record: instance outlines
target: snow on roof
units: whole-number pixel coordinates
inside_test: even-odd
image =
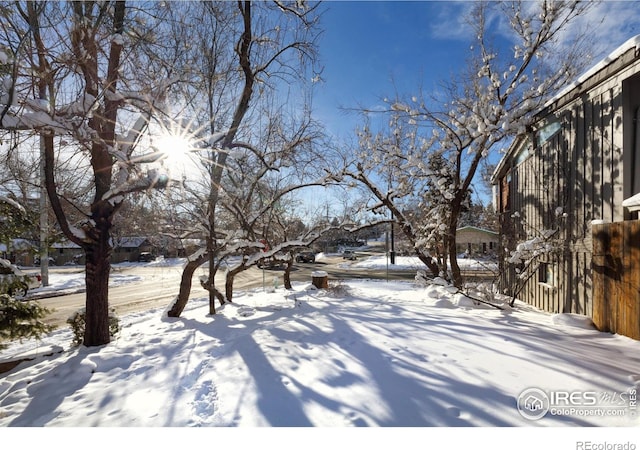
[[[9,244],[9,249],[14,250],[27,250],[35,247],[33,243],[25,239],[17,238],[19,239],[12,239]],[[0,243],[0,251],[4,252],[8,251],[7,245],[3,243]]]
[[[573,82],[559,92],[553,97],[545,103],[545,107],[547,107],[577,87],[612,63],[629,50],[633,48],[638,49],[640,48],[640,35],[636,35],[618,47],[606,57],[586,71]]]
[[[547,108],[552,104],[564,96],[615,61],[621,56],[634,47],[637,52],[640,48],[640,35],[636,35],[628,40],[611,52],[608,56],[604,58],[581,75],[573,82],[560,91],[545,103],[541,111]],[[517,145],[518,140],[516,138],[510,145],[508,150],[503,156],[496,167],[491,177],[492,184],[496,184],[499,175],[507,161]]]
[[[143,237],[124,237],[117,239],[117,247],[137,248],[138,247],[144,243],[147,239]]]
[[[76,249],[80,249],[81,247],[77,244],[70,241],[65,241],[61,242],[52,243],[51,248],[58,249],[71,249],[75,248]]]

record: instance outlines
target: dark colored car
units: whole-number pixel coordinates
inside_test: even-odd
[[[276,269],[283,268],[286,264],[286,262],[282,260],[274,258],[275,257],[269,257],[271,258],[266,258],[262,260],[261,260],[257,263],[257,267],[263,269]]]
[[[354,251],[350,250],[345,250],[342,255],[343,259],[354,260],[358,259]]]
[[[311,252],[305,252],[298,254],[296,257],[296,262],[301,263],[311,263],[315,262],[315,253]]]
[[[152,253],[148,252],[141,252],[138,258],[139,263],[140,262],[148,262],[153,261],[155,260],[155,256]]]

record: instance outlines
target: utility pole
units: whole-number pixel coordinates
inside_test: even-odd
[[[395,265],[395,250],[394,227],[394,223],[395,217],[392,209],[390,209],[391,222],[390,223],[390,242],[391,246],[389,254],[390,264]],[[391,171],[389,171],[388,189],[391,191],[391,175],[392,177]]]
[[[395,249],[394,228],[394,215],[392,211],[391,213],[391,220],[392,220],[390,224],[390,242],[391,246],[390,255],[390,263],[395,266]]]
[[[329,202],[327,199],[326,210],[326,216],[327,228],[331,226],[330,222],[329,221]],[[328,254],[329,248],[329,243],[328,238],[325,238],[325,255]],[[333,233],[334,232],[330,233],[333,234]]]

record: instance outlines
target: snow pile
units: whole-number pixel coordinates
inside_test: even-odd
[[[556,314],[552,316],[551,320],[554,325],[569,327],[574,327],[589,330],[597,330],[592,320],[588,317],[582,315],[567,313],[561,314]]]

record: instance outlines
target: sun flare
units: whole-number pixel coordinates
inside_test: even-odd
[[[153,145],[157,151],[162,154],[162,163],[170,172],[181,173],[194,170],[194,162],[193,157],[194,145],[191,138],[187,135],[166,130],[166,131],[155,137],[153,141]]]

